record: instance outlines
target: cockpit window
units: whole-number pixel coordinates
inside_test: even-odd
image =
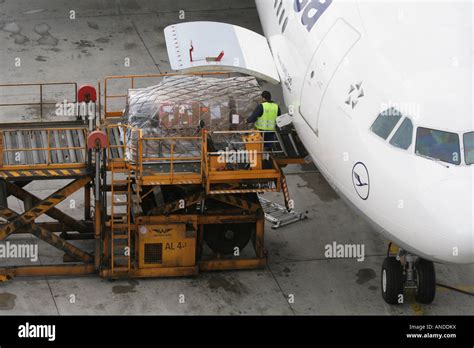
[[[474,132],[472,132],[464,134],[464,145],[465,157],[465,161],[467,165],[471,165],[474,164]]]
[[[400,112],[394,108],[390,108],[379,115],[373,124],[371,128],[372,132],[373,132],[385,140],[390,135],[394,128],[398,123],[402,116]]]
[[[390,141],[390,144],[396,147],[406,150],[409,148],[412,143],[413,130],[413,126],[412,122],[409,118],[405,118],[401,125],[394,135]]]
[[[419,127],[417,131],[416,148],[416,154],[449,163],[459,165],[461,160],[460,155],[460,143],[458,134],[442,131]]]

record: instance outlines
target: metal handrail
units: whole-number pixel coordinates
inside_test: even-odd
[[[0,88],[28,87],[35,86],[39,86],[39,102],[29,103],[0,103],[0,107],[23,106],[29,106],[40,105],[40,120],[44,119],[43,118],[43,105],[56,105],[59,101],[51,102],[45,102],[43,99],[43,87],[47,86],[58,85],[74,85],[74,98],[73,103],[77,103],[77,82],[50,82],[46,83],[30,83],[8,84],[0,84]]]
[[[175,163],[180,162],[188,162],[199,161],[201,162],[200,171],[200,176],[202,176],[203,167],[202,163],[203,143],[203,137],[194,137],[175,136],[171,137],[165,137],[147,138],[143,138],[139,139],[139,163],[140,173],[143,174],[143,164],[151,163],[160,161],[170,163],[170,167],[169,174],[171,179],[175,178],[176,173],[174,169]],[[145,157],[143,153],[143,144],[150,141],[160,142],[163,141],[170,142],[170,146],[169,157]],[[194,141],[200,143],[200,156],[180,157],[175,157],[175,148],[176,142],[183,141]]]
[[[174,142],[186,140],[191,141],[197,141],[201,142],[201,154],[202,152],[202,137],[184,137],[180,136],[172,137],[143,137],[143,133],[141,129],[125,124],[114,124],[112,125],[107,125],[106,129],[106,133],[109,139],[109,156],[111,156],[111,150],[115,148],[122,148],[124,155],[123,161],[128,163],[136,172],[138,178],[143,178],[143,166],[149,163],[160,161],[165,161],[170,163],[170,170],[169,175],[173,178],[175,174],[174,169],[174,163],[181,161],[202,161],[202,156],[180,157],[175,157],[174,144],[171,144],[170,157],[145,157],[143,151],[143,144],[152,141],[165,141]],[[127,138],[127,132],[123,131],[122,145],[114,145],[110,144],[110,130],[113,128],[122,128],[138,132],[138,136],[133,142],[129,142]],[[130,161],[125,157],[127,150],[137,151],[135,161]],[[201,176],[202,174],[202,164],[201,166]]]
[[[133,132],[135,132],[133,131],[139,132],[139,137],[141,137],[142,131],[141,129],[132,126],[127,124],[110,124],[106,126],[106,133],[108,140],[108,152],[109,158],[112,158],[111,150],[114,149],[122,148],[122,150],[124,154],[126,153],[129,142],[127,140],[126,133],[125,131],[121,132],[123,133],[122,145],[112,145],[110,142],[110,129],[115,128],[122,128],[127,129]],[[125,162],[125,157],[124,160]]]
[[[123,134],[123,145],[109,145],[110,149],[120,147],[124,150],[124,161],[134,168],[137,178],[142,179],[145,175],[144,166],[148,165],[157,164],[157,162],[166,163],[170,165],[169,171],[165,173],[160,173],[159,175],[169,175],[171,182],[180,173],[175,171],[175,167],[176,163],[200,161],[200,174],[205,181],[209,177],[209,173],[212,171],[210,157],[217,156],[223,153],[208,151],[207,147],[208,139],[208,135],[217,134],[237,134],[246,135],[258,133],[260,134],[265,132],[256,130],[234,131],[203,131],[201,136],[184,136],[144,137],[142,130],[128,125],[117,124],[107,126],[107,133],[109,137],[110,128],[117,127],[122,127],[124,129]],[[197,142],[200,147],[195,149],[201,153],[197,156],[186,156],[182,157],[176,156],[176,144],[180,141],[192,141]],[[169,146],[166,151],[166,156],[160,155],[154,155],[147,157],[144,150],[149,142],[167,142]],[[132,141],[128,141],[126,128],[139,133]],[[264,144],[270,141],[264,141],[262,136],[262,140],[256,141],[242,142],[242,144]],[[135,154],[132,160],[125,158],[125,154],[127,150],[132,150]],[[260,156],[266,154],[275,152],[257,150],[256,154]],[[155,173],[152,176],[158,175]],[[272,143],[277,141],[271,141]]]
[[[1,167],[11,167],[15,165],[4,165],[3,160],[8,153],[15,152],[22,152],[45,151],[47,155],[45,159],[45,163],[34,164],[28,165],[32,167],[48,165],[48,166],[57,164],[52,162],[52,151],[73,150],[79,150],[84,151],[84,159],[87,148],[87,144],[84,144],[84,146],[76,146],[68,147],[66,146],[52,147],[52,141],[51,132],[58,132],[58,133],[66,131],[82,131],[85,140],[87,137],[87,129],[80,127],[74,128],[71,127],[67,128],[40,128],[21,130],[23,132],[29,132],[27,131],[36,132],[46,132],[47,139],[46,146],[41,147],[21,148],[8,149],[4,147],[5,137],[6,139],[5,133],[12,130],[4,130],[0,131],[2,142],[0,145],[1,149],[2,158],[2,162],[0,164]],[[68,164],[82,164],[86,161],[77,161],[77,160],[73,162],[71,157],[71,162]]]

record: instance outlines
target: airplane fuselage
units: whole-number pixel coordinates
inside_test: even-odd
[[[295,128],[321,173],[338,194],[388,239],[408,251],[429,260],[452,263],[474,263],[474,166],[468,162],[462,136],[474,130],[472,107],[472,2],[435,2],[431,3],[389,2],[347,2],[308,0],[256,0],[265,35],[269,42],[281,80],[285,102],[293,116]],[[441,161],[419,154],[417,132],[422,128],[438,130],[458,135],[460,140],[459,151],[453,153],[453,161]],[[398,120],[385,139],[371,129],[378,116],[386,110],[397,110]],[[404,148],[392,144],[395,135],[406,118],[413,128]]]

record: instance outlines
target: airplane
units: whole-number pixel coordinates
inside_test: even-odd
[[[390,242],[381,270],[381,290],[383,299],[390,304],[403,304],[404,288],[414,288],[417,302],[428,304],[434,300],[436,291],[436,275],[434,263],[474,264],[474,139],[472,47],[474,43],[472,29],[474,6],[472,1],[361,1],[313,0],[255,0],[265,37],[239,27],[221,23],[207,22],[180,23],[164,29],[172,69],[185,71],[226,70],[245,72],[274,83],[281,83],[284,99],[296,131],[320,172],[341,198]],[[194,43],[193,49],[202,50],[201,55],[225,52],[220,62],[190,62],[182,57],[191,38]]]

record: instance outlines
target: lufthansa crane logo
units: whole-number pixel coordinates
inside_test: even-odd
[[[370,190],[370,183],[369,174],[367,168],[363,162],[359,162],[354,165],[352,172],[352,179],[354,187],[357,193],[362,200],[367,200],[369,196]]]
[[[153,229],[153,231],[159,234],[165,234],[173,230],[170,228],[155,228],[157,229]]]

